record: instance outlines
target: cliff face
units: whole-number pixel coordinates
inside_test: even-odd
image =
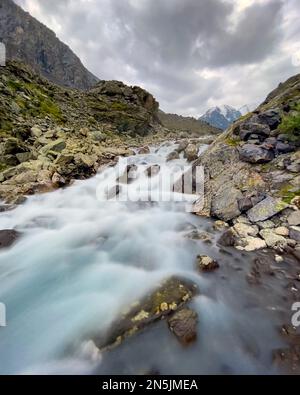
[[[6,46],[7,54],[7,58],[19,60],[31,66],[38,72],[50,80],[57,84],[69,87],[74,87],[80,89],[87,89],[93,86],[98,80],[95,76],[90,73],[83,65],[78,57],[74,54],[70,48],[59,40],[53,32],[41,23],[24,11],[11,0],[0,0],[0,39]]]

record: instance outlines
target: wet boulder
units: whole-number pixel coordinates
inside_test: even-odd
[[[197,292],[197,286],[191,282],[185,279],[175,277],[171,277],[163,282],[155,289],[147,295],[141,300],[135,303],[112,324],[110,331],[106,334],[94,335],[93,340],[97,347],[102,350],[108,350],[116,347],[124,341],[142,330],[148,327],[155,322],[166,318],[172,315],[176,311],[183,307]]]
[[[188,308],[183,308],[175,313],[168,321],[168,324],[171,331],[183,345],[187,345],[197,340],[197,328],[198,316],[196,312]]]
[[[246,144],[239,149],[240,159],[245,162],[247,162],[253,164],[260,164],[267,163],[271,161],[275,158],[274,152],[272,150],[266,149],[261,146],[259,146],[252,144]]]
[[[20,238],[21,234],[21,233],[13,229],[8,229],[10,230],[0,230],[0,249],[12,247],[11,246]]]
[[[187,140],[182,140],[184,141],[181,141],[176,149],[177,152],[180,153],[186,150],[186,149],[189,144]]]
[[[204,255],[199,255],[197,258],[196,264],[198,271],[203,272],[210,272],[215,270],[219,268],[219,265],[217,261],[208,256]]]
[[[143,147],[142,147],[136,152],[141,155],[145,155],[150,154],[150,148],[147,146]]]
[[[231,227],[230,229],[226,230],[221,236],[218,241],[218,244],[223,247],[232,247],[235,245],[237,238],[236,234],[235,233]]]
[[[117,180],[117,182],[124,184],[129,184],[133,182],[136,179],[138,167],[134,164],[130,164],[132,165],[127,165],[124,172]]]
[[[195,161],[198,157],[198,149],[196,145],[194,144],[189,144],[186,148],[184,152],[184,156],[187,160],[189,162]]]
[[[174,151],[170,153],[167,157],[167,162],[174,160],[180,159],[179,153],[176,151]]]

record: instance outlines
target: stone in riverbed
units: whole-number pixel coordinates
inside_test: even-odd
[[[273,248],[279,247],[283,248],[288,244],[286,238],[285,238],[282,236],[276,234],[274,230],[268,229],[263,229],[265,230],[261,230],[260,233],[261,236],[265,241],[268,247]]]
[[[137,154],[144,155],[150,154],[150,148],[147,146],[140,148],[137,152],[139,153]]]
[[[176,151],[174,151],[170,153],[167,157],[167,162],[174,160],[180,159],[179,153]]]
[[[215,221],[215,222],[213,226],[214,230],[218,231],[223,230],[229,227],[229,226],[226,222],[219,220]]]
[[[266,242],[260,238],[256,237],[249,236],[244,239],[243,239],[240,241],[244,244],[244,248],[243,246],[242,249],[248,252],[255,251],[261,249],[268,247],[267,246]]]
[[[136,303],[122,316],[112,325],[112,329],[108,331],[109,335],[100,335],[94,336],[94,341],[97,347],[101,350],[107,350],[115,347],[121,344],[124,340],[128,338],[157,321],[165,318],[173,314],[175,310],[182,308],[197,292],[197,286],[187,280],[175,277],[171,277],[165,281],[153,291],[140,301]]]
[[[249,225],[241,223],[236,223],[233,228],[239,237],[244,238],[248,237],[249,236],[256,237],[259,232],[259,230],[257,226]]]
[[[183,345],[187,345],[193,342],[197,339],[197,326],[198,316],[196,312],[188,308],[183,309],[178,311],[168,320],[168,324],[171,331]]]
[[[11,229],[12,230],[0,230],[0,249],[7,248],[11,246],[20,238],[21,234],[21,233],[15,230]]]
[[[187,160],[189,162],[195,161],[198,157],[198,149],[196,145],[194,144],[189,144],[186,148],[184,152],[184,156]]]
[[[235,233],[232,228],[230,228],[223,233],[218,241],[218,244],[224,247],[232,247],[235,245],[237,238],[236,234]]]
[[[252,223],[262,222],[271,218],[285,209],[288,205],[285,203],[280,199],[276,199],[271,197],[268,197],[256,205],[251,209],[248,211],[247,215],[249,219]]]
[[[205,255],[199,255],[197,258],[197,269],[200,271],[204,272],[208,272],[213,271],[219,268],[219,266],[218,262],[214,260],[210,257]]]

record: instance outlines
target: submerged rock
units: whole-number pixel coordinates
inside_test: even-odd
[[[169,328],[183,345],[187,345],[193,342],[197,339],[197,326],[198,316],[196,312],[187,308],[181,310],[176,312],[168,321]]]
[[[213,271],[219,268],[219,266],[218,262],[214,260],[210,257],[205,255],[202,255],[197,257],[197,268],[199,271],[203,271],[205,272],[209,271]]]
[[[7,248],[11,246],[20,238],[21,234],[21,233],[15,230],[11,229],[12,230],[0,230],[0,249]]]
[[[159,175],[160,169],[160,165],[153,165],[148,168],[147,168],[145,172],[148,177],[150,178],[156,176],[158,173]]]
[[[174,151],[170,153],[167,157],[167,162],[174,160],[180,159],[179,153],[176,151]]]
[[[142,300],[134,304],[134,306],[113,324],[108,336],[102,335],[95,336],[94,342],[99,349],[108,349],[113,348],[119,345],[125,340],[156,321],[163,319],[172,314],[178,309],[184,306],[193,296],[197,291],[197,286],[189,281],[181,278],[172,277],[164,281],[157,289],[150,293]]]

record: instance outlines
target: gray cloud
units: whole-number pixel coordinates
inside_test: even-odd
[[[282,80],[299,71],[292,64],[290,51],[297,47],[299,40],[299,24],[290,22],[300,20],[299,0],[184,0],[88,0],[15,0],[22,6],[47,25],[80,56],[89,69],[102,79],[119,79],[131,84],[141,85],[153,93],[161,103],[161,107],[167,111],[198,116],[210,106],[223,103],[240,106],[246,103],[260,100]],[[251,5],[242,8],[241,3]]]

